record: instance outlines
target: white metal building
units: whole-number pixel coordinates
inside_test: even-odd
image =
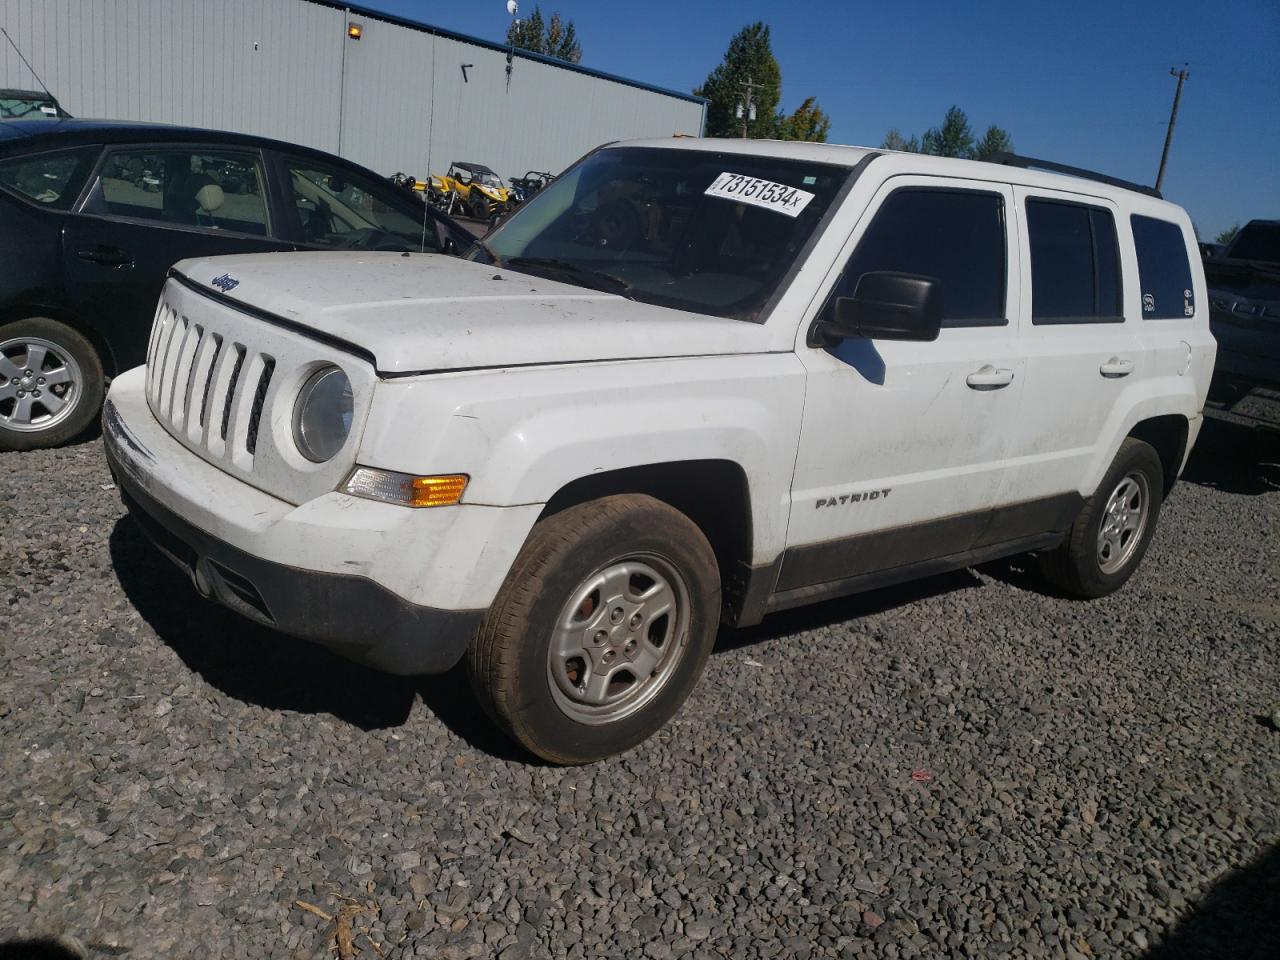
[[[168,122],[260,134],[337,153],[385,174],[442,172],[453,159],[485,163],[507,178],[533,169],[558,172],[594,146],[620,138],[701,134],[706,102],[697,98],[517,50],[508,76],[508,47],[331,0],[0,0],[0,22],[66,110],[76,116]],[[31,72],[0,36],[0,87],[37,87]],[[347,36],[352,22],[362,28],[359,40]]]

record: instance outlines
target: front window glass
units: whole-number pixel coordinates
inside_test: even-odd
[[[429,217],[425,203],[405,192],[403,197],[344,171],[324,168],[308,162],[290,163],[290,182],[305,241],[314,245],[342,249],[397,251],[439,251],[440,245],[433,221]],[[395,195],[398,205],[389,201]]]
[[[261,167],[256,154],[185,149],[143,148],[113,151],[104,162],[94,193],[86,209],[90,212],[177,225],[260,235],[269,233]]]
[[[903,188],[892,193],[881,206],[853,254],[837,288],[836,296],[852,296],[863,273],[885,271],[927,276],[938,282],[943,301],[943,327],[1005,325],[1006,253],[1003,198],[999,194],[982,191],[928,188]]]
[[[795,160],[698,150],[625,147],[600,150],[543,190],[485,241],[489,254],[503,266],[579,285],[617,292],[637,300],[722,317],[755,320],[782,281],[849,174],[849,168]]]
[[[89,147],[40,154],[15,157],[0,161],[0,184],[36,203],[57,209],[68,209],[78,195],[100,147]]]

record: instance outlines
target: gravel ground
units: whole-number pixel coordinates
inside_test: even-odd
[[[1280,949],[1280,735],[1269,716],[1280,703],[1280,442],[1227,425],[1211,423],[1140,572],[1121,594],[1089,605],[1034,593],[1018,564],[998,565],[775,617],[749,632],[725,631],[698,692],[673,724],[635,752],[582,769],[536,766],[495,735],[470,702],[457,675],[410,681],[371,674],[202,602],[123,514],[96,440],[56,452],[0,455],[0,892],[0,956],[259,957],[465,958],[620,957],[1277,957]]]

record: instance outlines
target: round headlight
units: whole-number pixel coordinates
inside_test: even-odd
[[[329,460],[341,449],[350,432],[353,416],[353,398],[351,384],[344,372],[336,366],[327,366],[317,371],[306,381],[295,402],[293,427],[295,442],[300,452],[308,459],[317,463]]]

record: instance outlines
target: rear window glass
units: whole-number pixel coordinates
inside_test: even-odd
[[[1131,222],[1138,262],[1143,317],[1149,319],[1168,319],[1192,316],[1195,311],[1191,270],[1182,229],[1174,223],[1144,216],[1132,215]]]
[[[0,159],[0,185],[38,204],[57,209],[68,209],[78,196],[98,151],[98,147],[84,147],[73,149]]]
[[[882,271],[897,272],[932,277],[941,288],[944,327],[1005,325],[1006,260],[1003,200],[999,194],[956,189],[908,188],[895,191],[885,200],[851,258],[837,291],[837,296],[852,296],[863,273]]]
[[[1053,200],[1027,199],[1026,206],[1031,253],[1033,322],[1037,324],[1107,322],[1123,322],[1117,236],[1112,213],[1101,208]]]

